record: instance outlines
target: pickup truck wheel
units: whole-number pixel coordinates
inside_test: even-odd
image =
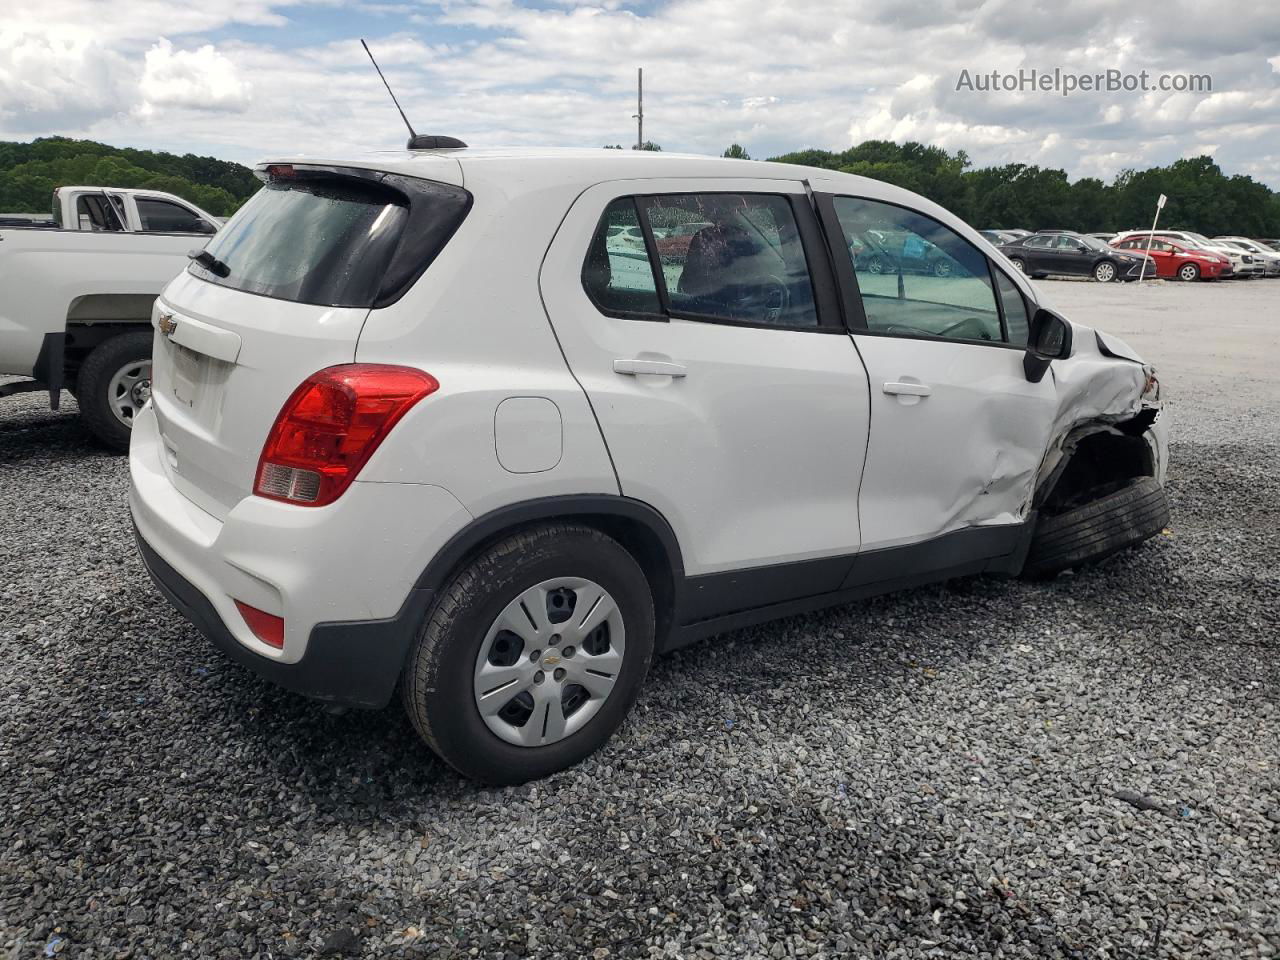
[[[90,353],[80,368],[76,386],[76,392],[82,418],[91,433],[106,446],[119,451],[127,451],[133,419],[150,397],[152,336],[149,330],[118,335],[103,342]]]
[[[593,528],[551,523],[500,540],[464,567],[440,593],[411,652],[401,680],[402,702],[418,733],[439,756],[464,775],[491,784],[515,784],[546,776],[583,760],[606,742],[634,704],[654,650],[653,598],[643,571],[621,545]]]
[[[1057,515],[1041,516],[1037,523],[1022,575],[1032,579],[1049,578],[1064,570],[1103,559],[1119,551],[1147,540],[1165,528],[1171,518],[1164,489],[1154,477],[1142,477],[1085,504]]]

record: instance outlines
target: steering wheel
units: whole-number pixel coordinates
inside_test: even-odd
[[[790,305],[791,300],[789,289],[781,279],[772,275],[768,275],[752,286],[750,292],[737,300],[734,306],[758,322],[767,323],[778,323]]]

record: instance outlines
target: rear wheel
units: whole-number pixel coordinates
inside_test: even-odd
[[[150,398],[152,366],[152,336],[149,329],[115,336],[98,345],[86,358],[79,371],[75,391],[82,419],[93,435],[108,447],[120,451],[128,450],[133,420]]]
[[[1022,575],[1032,578],[1047,578],[1067,569],[1103,559],[1119,551],[1147,540],[1165,528],[1171,518],[1164,488],[1151,476],[1128,481],[1117,489],[1075,508],[1056,515],[1043,516],[1038,520]]]
[[[949,277],[952,273],[952,267],[951,263],[945,260],[939,259],[933,262],[932,269],[934,276],[941,278]]]
[[[1107,260],[1103,260],[1096,264],[1093,270],[1093,276],[1096,281],[1101,282],[1111,282],[1116,279],[1117,273],[1115,264]]]
[[[1009,260],[1019,272],[1025,274],[1027,271],[1025,261],[1019,257],[1013,257]]]
[[[1191,282],[1199,279],[1200,271],[1197,265],[1188,263],[1180,267],[1178,271],[1178,276],[1180,280]]]
[[[402,699],[411,721],[432,750],[464,775],[494,784],[515,784],[542,777],[579,762],[607,742],[634,704],[654,650],[654,610],[647,579],[630,554],[614,540],[589,527],[557,524],[534,528],[501,540],[467,565],[441,593],[412,651],[402,682]]]

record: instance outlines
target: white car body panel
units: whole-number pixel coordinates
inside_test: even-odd
[[[809,330],[761,329],[674,319],[667,323],[605,317],[588,298],[580,278],[587,248],[604,209],[613,198],[638,193],[739,192],[805,194],[800,181],[741,179],[664,179],[603,183],[584,192],[565,218],[542,268],[542,294],[571,368],[590,398],[618,473],[622,493],[653,505],[669,521],[684,549],[685,571],[690,575],[856,552],[859,542],[857,488],[865,455],[868,415],[866,374],[846,335]],[[672,362],[687,369],[687,376],[623,375],[615,370],[616,359]],[[813,437],[823,437],[821,464],[814,461]]]
[[[786,165],[612,151],[491,151],[466,149],[272,161],[369,168],[464,186],[473,196],[472,210],[428,269],[397,302],[375,310],[320,307],[247,294],[183,274],[170,283],[156,309],[178,323],[172,337],[157,333],[154,399],[134,431],[132,509],[143,539],[211,602],[241,646],[287,663],[301,658],[315,623],[391,617],[439,549],[472,520],[541,497],[621,494],[657,509],[674,530],[687,576],[709,575],[916,543],[968,527],[1017,526],[1027,518],[1036,486],[1053,468],[1073,427],[1086,422],[1115,423],[1140,413],[1148,371],[1119,342],[1104,354],[1091,328],[1074,325],[1074,351],[1034,385],[1022,371],[1023,352],[1003,346],[681,321],[651,322],[606,318],[591,304],[580,279],[588,242],[610,198],[641,193],[738,190],[804,195],[807,188],[901,203],[943,222],[995,260],[1035,307],[1039,292],[975,231],[929,201],[873,180]],[[353,362],[405,364],[429,372],[441,385],[398,423],[343,496],[327,507],[298,506],[251,496],[258,455],[280,406],[305,377],[328,365]],[[254,637],[234,610],[233,597],[286,618],[285,649],[275,652]],[[654,360],[684,365],[688,376],[622,375],[617,361]],[[934,393],[915,402],[882,392],[888,380],[926,384]],[[1149,433],[1161,477],[1166,459],[1162,424]]]

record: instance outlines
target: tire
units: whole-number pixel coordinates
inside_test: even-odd
[[[130,420],[150,395],[152,336],[149,330],[117,335],[99,344],[88,356],[80,367],[76,383],[76,394],[82,420],[96,439],[109,448],[121,452],[127,452],[131,431]]]
[[[1042,516],[1038,521],[1023,570],[1023,576],[1035,579],[1051,577],[1064,570],[1103,559],[1119,551],[1145,541],[1166,527],[1170,518],[1168,502],[1163,488],[1154,477],[1143,477],[1132,481],[1121,488],[1072,510],[1054,516]]]
[[[600,748],[618,728],[636,700],[654,652],[654,620],[652,593],[642,570],[622,545],[591,527],[551,523],[514,534],[492,545],[462,568],[443,589],[420,630],[401,679],[402,702],[417,731],[434,752],[463,775],[489,784],[510,785],[540,778],[574,765]],[[544,589],[547,584],[588,583],[613,601],[616,614],[584,637],[571,633],[580,602],[590,603],[593,593],[584,586],[571,599],[557,600],[555,593],[574,594],[573,588]],[[575,683],[590,663],[611,666],[607,658],[616,654],[619,660],[610,689],[598,698],[579,685],[578,690],[589,698],[566,714]],[[537,638],[529,609],[517,603],[541,590],[546,615]],[[545,744],[556,703],[565,733]],[[484,694],[482,670],[503,671],[496,689]],[[570,604],[568,620],[555,621],[551,601]],[[588,654],[588,644],[604,630],[605,646]],[[493,707],[488,718],[481,714],[482,696],[494,696]],[[571,730],[577,711],[591,708],[579,728]],[[520,611],[527,617],[518,625],[507,617]],[[521,636],[499,626],[509,623],[520,628]],[[492,659],[502,645],[505,660]],[[534,684],[530,672],[535,670],[543,679]],[[539,742],[516,743],[522,735]],[[577,636],[580,647],[566,642]],[[505,676],[520,676],[504,685]]]
[[[952,273],[952,267],[950,263],[942,259],[938,259],[933,262],[931,270],[934,276],[940,278],[944,278],[949,277]]]
[[[874,255],[867,261],[867,272],[875,275],[879,275],[885,273],[886,264],[882,258],[878,255]]]
[[[1108,260],[1103,260],[1095,264],[1092,273],[1094,280],[1098,282],[1112,282],[1118,278],[1118,271],[1114,263]]]
[[[1027,272],[1025,261],[1019,257],[1013,257],[1009,260],[1015,268],[1021,273],[1026,274]]]
[[[1200,278],[1200,268],[1195,264],[1188,263],[1180,267],[1177,275],[1180,280],[1188,282],[1194,282]]]

